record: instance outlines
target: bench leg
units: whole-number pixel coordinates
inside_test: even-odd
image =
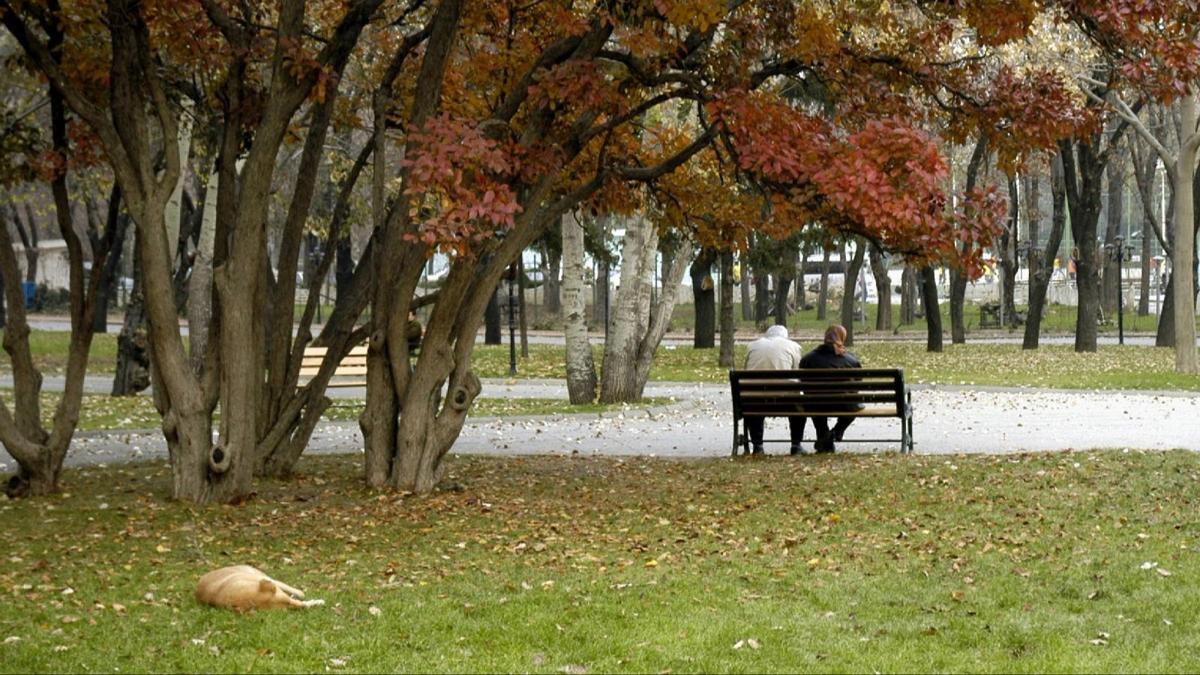
[[[903,453],[908,454],[912,454],[914,445],[913,436],[913,426],[912,417],[910,416],[905,418],[902,422],[904,429],[904,444]]]
[[[739,423],[739,419],[735,417],[733,427],[733,439],[731,456],[736,457],[738,453],[739,437],[738,429]]]

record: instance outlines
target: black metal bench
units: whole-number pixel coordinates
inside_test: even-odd
[[[899,442],[901,453],[911,453],[913,449],[913,423],[911,393],[904,382],[903,369],[799,369],[795,370],[729,370],[734,420],[732,455],[736,456],[740,445],[748,455],[751,446],[744,422],[747,417],[832,417],[897,418],[901,423],[901,439],[844,439],[840,442]],[[861,403],[862,409],[850,410],[844,409]],[[769,440],[764,442],[791,442],[780,440]]]

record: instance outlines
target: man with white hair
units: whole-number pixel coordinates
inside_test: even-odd
[[[767,329],[764,335],[750,343],[748,347],[745,368],[753,370],[785,370],[798,368],[803,352],[799,345],[789,338],[787,328],[781,325],[774,325]],[[745,417],[745,428],[750,437],[754,455],[763,453],[764,417]],[[806,416],[788,417],[790,429],[791,447],[790,453],[794,455],[801,453],[801,442],[806,421]]]

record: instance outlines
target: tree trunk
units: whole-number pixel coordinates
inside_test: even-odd
[[[875,330],[880,331],[892,330],[892,288],[885,255],[878,247],[872,245],[869,254],[869,262],[877,290],[877,312],[875,324]]]
[[[1098,322],[1100,308],[1100,256],[1096,244],[1102,182],[1105,158],[1096,148],[1101,138],[1097,135],[1090,138],[1062,142],[1060,155],[1063,159],[1064,173],[1072,236],[1078,250],[1076,258],[1076,281],[1078,300],[1075,342],[1075,352],[1093,352],[1097,350]],[[1115,137],[1108,142],[1117,142]]]
[[[830,250],[827,248],[823,248],[818,291],[817,310],[817,321],[823,321],[827,320],[828,293],[830,269]]]
[[[491,295],[485,310],[485,345],[498,345],[502,344],[502,321],[499,297],[499,289],[497,288]]]
[[[641,399],[648,376],[653,356],[666,330],[682,278],[689,266],[694,249],[686,243],[672,253],[670,266],[662,281],[662,290],[653,306],[651,300],[654,268],[659,244],[658,234],[653,224],[640,216],[628,220],[623,247],[620,288],[614,304],[609,339],[605,347],[601,378],[600,403],[634,402]]]
[[[742,321],[750,321],[753,317],[753,312],[751,292],[751,273],[744,254],[740,256],[740,283],[739,281]]]
[[[607,260],[601,260],[598,265],[593,294],[593,320],[594,324],[601,326],[607,336],[609,314],[610,308],[610,266]]]
[[[775,324],[785,326],[788,324],[789,314],[789,296],[793,278],[793,274],[783,271],[776,275],[776,281],[774,309]]]
[[[588,337],[585,296],[587,269],[584,263],[584,230],[573,214],[569,213],[561,218],[563,276],[561,289],[566,353],[566,368],[568,395],[571,403],[576,405],[592,403],[596,399],[597,379],[592,349]]]
[[[734,295],[733,266],[733,252],[726,251],[720,254],[721,275],[720,306],[720,337],[719,366],[726,368],[733,368],[735,356],[735,334],[736,328],[733,304]]]
[[[952,344],[965,344],[965,292],[968,282],[966,275],[953,266],[950,270],[949,309],[951,324],[951,332]]]
[[[694,309],[694,335],[693,346],[697,349],[713,348],[715,344],[716,322],[716,306],[715,299],[716,293],[711,273],[713,264],[717,256],[716,252],[710,249],[703,249],[691,265],[690,272]],[[664,285],[664,292],[668,291]]]
[[[934,267],[930,266],[922,267],[920,272],[921,286],[921,297],[927,325],[927,352],[941,352],[943,348],[942,323],[938,301],[938,292]]]
[[[1031,268],[1029,302],[1022,349],[1038,349],[1040,334],[1040,325],[1044,312],[1046,296],[1053,272],[1054,261],[1058,254],[1066,227],[1065,189],[1062,163],[1061,158],[1057,157],[1052,160],[1051,173],[1052,214],[1051,230],[1041,259],[1035,265],[1032,261],[1036,259],[1031,250]],[[1040,216],[1035,212],[1031,212],[1031,223]]]
[[[213,259],[216,230],[216,206],[220,174],[215,170],[210,173],[205,194],[197,247],[188,284],[187,316],[189,329],[190,355],[194,372],[200,373],[206,355],[211,324],[213,288]]]
[[[135,256],[133,284],[126,306],[123,325],[117,339],[117,352],[116,369],[111,394],[113,396],[127,396],[137,394],[150,386],[150,357],[148,327],[144,301],[141,268]]]
[[[917,274],[913,267],[906,264],[902,272],[901,281],[900,304],[900,325],[908,325],[914,323],[916,318],[917,288]]]
[[[516,281],[517,291],[517,309],[519,322],[520,344],[520,352],[522,358],[529,358],[528,328],[525,292],[525,269],[523,260],[524,255],[523,252],[521,256],[518,260],[516,269],[517,277]]]
[[[22,244],[26,260],[25,279],[26,283],[36,284],[40,249],[37,222],[31,204],[25,203],[25,220],[23,224],[16,206],[11,207],[13,217],[13,221]]]
[[[1111,157],[1106,169],[1108,198],[1106,208],[1106,221],[1104,242],[1107,251],[1112,250],[1118,236],[1123,237],[1125,155],[1121,153]],[[1104,256],[1102,276],[1102,306],[1107,316],[1115,316],[1120,298],[1120,282],[1121,270],[1115,252]]]
[[[562,265],[562,252],[555,246],[546,246],[546,267],[544,285],[544,308],[549,315],[554,317],[561,316],[562,310],[560,274]]]
[[[1041,212],[1039,206],[1040,192],[1039,177],[1035,172],[1031,171],[1024,176],[1024,188],[1023,193],[1027,227],[1026,242],[1028,246],[1028,252],[1026,257],[1027,275],[1031,292],[1034,278],[1041,266],[1038,253],[1041,231]]]
[[[334,304],[343,304],[354,275],[355,265],[353,254],[351,237],[347,227],[347,232],[337,239],[335,246],[336,258],[334,277],[336,299]]]
[[[108,252],[112,246],[116,224],[94,239],[93,268],[85,279],[82,242],[75,229],[67,180],[67,166],[62,166],[50,181],[55,216],[60,234],[66,245],[71,329],[62,393],[59,397],[49,432],[42,425],[40,414],[41,374],[33,364],[27,323],[21,295],[19,269],[7,225],[0,227],[0,274],[12,313],[5,331],[3,345],[10,358],[13,380],[13,411],[0,401],[0,441],[18,464],[18,472],[5,485],[7,496],[43,495],[56,491],[61,470],[78,423],[92,336],[93,316]],[[66,104],[61,91],[51,86],[49,94],[52,148],[64,156],[68,147]],[[61,44],[62,32],[50,27],[52,52],[57,54]]]
[[[1019,265],[1016,252],[1017,244],[1019,240],[1020,203],[1016,179],[1010,176],[1008,180],[1009,204],[1009,214],[1008,225],[1000,239],[1001,254],[1000,271],[1003,280],[1001,301],[1005,323],[1009,328],[1018,324],[1016,319],[1015,296],[1016,275]]]
[[[867,245],[865,239],[855,238],[855,251],[848,268],[844,268],[844,287],[841,305],[841,322],[846,331],[845,345],[853,345],[854,339],[855,309],[857,296],[856,292],[857,282],[865,259]]]
[[[1142,226],[1142,233],[1140,255],[1140,272],[1138,301],[1136,311],[1139,317],[1150,316],[1151,275],[1153,274],[1152,261],[1153,250],[1152,245],[1153,240],[1149,233],[1149,228],[1154,227],[1153,221],[1148,222],[1144,220]]]
[[[119,269],[125,245],[126,234],[129,228],[129,218],[122,212],[120,204],[121,199],[119,186],[114,184],[109,196],[107,213],[106,228],[114,233],[111,249],[104,265],[100,288],[96,296],[96,305],[93,321],[93,332],[103,334],[108,332],[108,307],[115,297],[119,278]]]
[[[1197,149],[1200,144],[1200,132],[1197,132],[1197,106],[1194,92],[1180,98],[1178,104],[1181,126],[1185,131],[1185,139],[1181,142],[1175,168],[1174,183],[1175,214],[1177,223],[1172,274],[1174,305],[1173,309],[1174,333],[1175,369],[1177,373],[1194,374],[1200,372],[1197,356],[1196,333],[1196,289],[1195,280],[1196,244],[1196,221],[1193,198],[1195,186]]]
[[[798,272],[796,281],[797,311],[803,311],[808,307],[807,296],[806,278],[807,272],[807,251],[800,250],[797,266]]]
[[[770,284],[770,274],[764,269],[756,268],[754,272],[754,289],[755,293],[754,314],[754,318],[757,325],[765,325],[770,314],[771,303]]]

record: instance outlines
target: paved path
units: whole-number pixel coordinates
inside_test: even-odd
[[[992,453],[1102,448],[1187,449],[1200,451],[1200,394],[1163,392],[1096,392],[979,387],[914,387],[916,452],[925,454]],[[645,455],[669,457],[719,457],[729,454],[732,433],[727,386],[715,384],[650,383],[646,396],[677,398],[677,404],[612,413],[469,419],[453,452],[464,454],[564,454]],[[165,456],[165,445],[157,431],[81,432],[66,462],[71,465],[109,463]],[[319,453],[360,453],[363,440],[355,422],[323,423],[314,434],[309,451]],[[550,380],[516,381],[486,380],[482,397],[565,397],[565,384]],[[859,420],[847,435],[878,437],[900,436],[897,420]],[[772,419],[767,426],[768,437],[786,437],[786,422]],[[895,449],[893,445],[853,444],[843,448],[860,451]],[[0,471],[11,470],[11,459],[0,454]],[[782,452],[786,444],[768,446],[768,452]]]

